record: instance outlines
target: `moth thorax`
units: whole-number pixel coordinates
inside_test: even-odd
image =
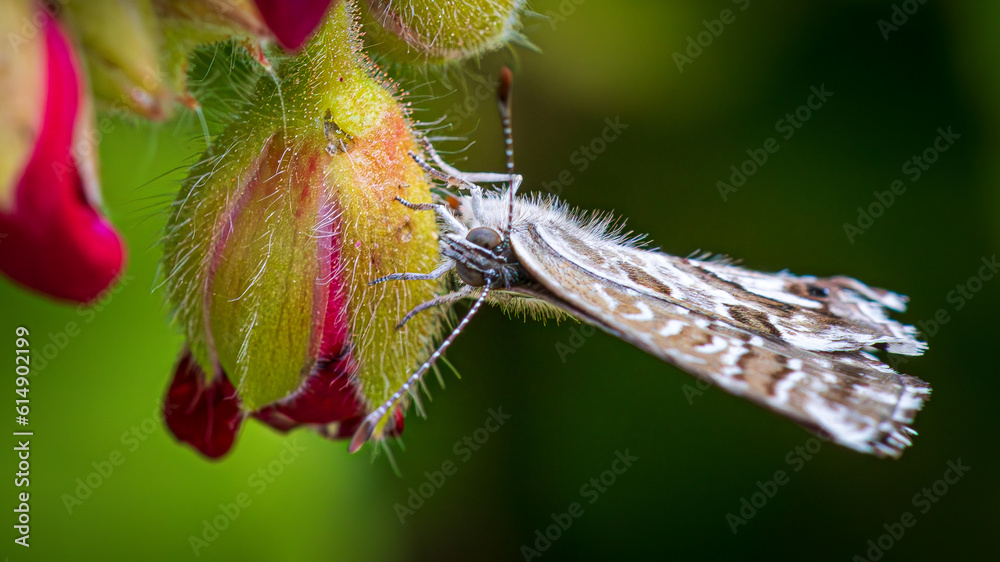
[[[488,250],[492,250],[501,243],[501,238],[499,234],[491,228],[485,227],[478,227],[471,230],[466,236],[466,240]],[[459,262],[456,266],[457,273],[463,282],[473,287],[481,287],[486,285],[487,281],[482,272],[467,265],[467,264]]]

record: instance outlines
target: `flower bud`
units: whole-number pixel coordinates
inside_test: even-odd
[[[45,45],[40,28],[45,22],[35,22],[36,18],[49,19],[44,11],[33,9],[33,2],[26,0],[13,0],[0,4],[0,36],[7,38],[0,46],[0,95],[4,101],[0,106],[0,212],[10,210],[13,205],[17,181],[22,174],[38,138],[45,102],[45,70],[46,58]]]
[[[445,2],[433,0],[366,0],[362,19],[369,46],[401,62],[427,62],[440,64],[474,57],[499,48],[511,40],[519,37],[519,12],[524,4],[524,0],[456,0]]]
[[[244,46],[266,67],[270,65],[263,53],[261,42],[270,39],[271,33],[254,4],[253,0],[152,0],[163,38],[161,59],[165,74],[165,81],[183,103],[193,108],[199,105],[188,91],[187,80],[190,56],[195,49],[204,45],[234,39]]]
[[[427,354],[441,322],[435,312],[419,316],[399,332],[393,326],[412,307],[435,296],[439,285],[435,281],[370,286],[368,281],[395,271],[431,271],[437,263],[436,225],[432,213],[411,211],[394,198],[430,202],[429,182],[408,152],[418,150],[404,107],[393,97],[390,87],[376,80],[359,51],[358,31],[349,11],[340,4],[302,53],[277,67],[278,83],[262,79],[243,113],[219,135],[203,161],[194,167],[175,204],[166,229],[163,265],[168,297],[191,350],[181,359],[167,395],[181,399],[165,415],[175,436],[214,458],[220,455],[217,445],[233,442],[226,435],[203,439],[217,431],[233,434],[248,413],[284,432],[299,425],[314,425],[327,437],[344,437],[376,403],[394,391]],[[212,397],[220,405],[238,403],[243,415],[233,417],[229,411],[205,416],[199,393],[181,390],[217,388]],[[386,432],[401,430],[398,412]]]
[[[264,45],[274,39],[286,49],[295,50],[301,47],[321,22],[332,0],[152,0],[164,40],[161,57],[166,71],[166,80],[182,102],[193,108],[199,105],[187,88],[188,61],[193,50],[203,45],[234,39],[269,72],[273,69],[264,51]]]
[[[127,110],[149,119],[162,120],[170,116],[176,98],[165,83],[159,60],[162,38],[151,0],[89,0],[84,2],[76,1],[65,3],[62,16],[78,35],[82,48],[88,55],[85,59],[92,88],[97,99],[114,110]]]

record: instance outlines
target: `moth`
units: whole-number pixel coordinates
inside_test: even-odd
[[[919,356],[928,346],[917,339],[917,329],[888,318],[887,310],[905,311],[907,297],[845,277],[822,278],[781,273],[763,273],[740,267],[725,259],[683,258],[645,249],[616,230],[608,217],[583,215],[551,196],[517,196],[522,177],[514,173],[510,129],[510,73],[501,73],[500,106],[507,146],[507,173],[463,173],[445,163],[427,142],[424,147],[437,169],[412,154],[432,177],[467,191],[456,205],[400,203],[416,211],[436,211],[441,223],[441,265],[430,273],[395,273],[372,282],[434,279],[455,271],[459,289],[416,307],[401,322],[428,308],[468,298],[475,299],[468,312],[434,352],[388,400],[366,417],[348,447],[353,453],[369,439],[382,419],[418,382],[485,303],[540,302],[594,326],[731,393],[749,399],[841,445],[876,456],[898,458],[916,433],[909,426],[932,392],[927,382],[897,372],[874,355],[874,351]],[[485,191],[479,183],[507,184],[502,191]]]

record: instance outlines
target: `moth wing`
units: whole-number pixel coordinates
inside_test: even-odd
[[[558,306],[665,361],[712,382],[731,393],[748,398],[852,449],[881,456],[898,457],[911,442],[908,436],[916,433],[907,426],[928,397],[931,388],[920,379],[896,373],[893,369],[862,349],[816,350],[795,346],[763,327],[756,331],[755,317],[750,312],[743,324],[709,306],[685,306],[667,284],[646,271],[647,277],[623,281],[602,273],[601,262],[634,258],[646,261],[661,254],[603,242],[600,258],[585,260],[578,254],[597,248],[598,240],[586,241],[559,227],[521,223],[510,236],[514,252],[527,271],[551,293]],[[559,251],[576,245],[577,252]]]
[[[755,304],[760,303],[758,308],[774,310],[780,317],[780,308],[785,304],[801,307],[790,331],[798,330],[801,335],[810,332],[828,332],[839,331],[842,338],[848,341],[855,335],[857,346],[882,345],[888,352],[909,355],[921,355],[926,349],[926,344],[916,340],[916,329],[891,319],[886,314],[886,308],[901,312],[906,310],[907,297],[882,289],[869,286],[855,279],[842,276],[823,278],[811,276],[798,276],[785,272],[774,274],[763,273],[717,261],[684,260],[718,285],[742,295],[750,294]],[[664,258],[676,263],[683,259],[660,254]],[[836,327],[830,330],[831,318]]]
[[[870,288],[858,281],[844,277],[821,279],[815,277],[760,273],[717,260],[711,261],[681,258],[620,243],[603,232],[601,223],[580,227],[569,215],[555,221],[550,214],[519,229],[525,234],[529,232],[553,251],[587,271],[654,297],[692,309],[758,334],[780,338],[796,347],[816,351],[842,351],[878,347],[893,353],[920,356],[927,345],[917,340],[915,329],[888,318],[884,308],[905,309],[906,298],[881,289]]]

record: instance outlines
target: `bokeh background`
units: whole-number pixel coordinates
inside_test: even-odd
[[[522,551],[574,501],[585,511],[541,555],[544,560],[677,558],[681,559],[853,560],[908,510],[917,519],[883,556],[885,560],[989,559],[996,556],[997,504],[997,318],[1000,276],[986,282],[960,310],[949,294],[996,254],[1000,240],[1000,4],[982,1],[895,2],[913,13],[885,38],[878,20],[892,22],[894,3],[877,1],[797,2],[535,0],[524,31],[541,53],[520,47],[491,56],[445,83],[418,75],[399,75],[422,121],[445,117],[466,140],[442,144],[460,169],[501,169],[502,153],[490,85],[502,63],[515,66],[516,161],[529,189],[551,188],[576,206],[617,211],[666,251],[684,255],[699,249],[731,254],[755,269],[825,275],[846,274],[911,296],[906,322],[928,321],[942,308],[951,319],[929,337],[930,351],[900,367],[934,384],[934,397],[916,421],[920,436],[900,461],[880,460],[827,444],[806,461],[795,449],[809,445],[809,435],[791,423],[714,388],[692,396],[693,378],[606,335],[576,336],[573,324],[541,325],[484,311],[448,354],[463,379],[446,374],[447,390],[434,389],[428,420],[409,417],[397,476],[384,456],[374,460],[303,431],[285,438],[250,422],[230,457],[212,464],[174,443],[159,423],[158,404],[182,341],[168,324],[156,278],[162,212],[184,169],[201,150],[200,127],[191,117],[154,127],[117,120],[100,145],[107,204],[132,249],[127,281],[92,312],[48,302],[0,280],[0,327],[12,350],[15,325],[31,327],[36,348],[74,322],[81,328],[32,380],[31,551],[6,543],[9,560],[355,560],[526,559]],[[781,148],[725,202],[715,186],[771,136]],[[843,228],[898,178],[909,187],[864,233],[850,241]],[[790,479],[734,535],[726,518],[781,469]],[[903,163],[932,145],[939,127],[951,128],[960,138],[914,182],[902,171]],[[786,141],[775,122],[807,101],[811,88],[824,86],[834,94]],[[447,460],[458,469],[402,524],[396,509]],[[189,541],[242,492],[252,503],[197,553]],[[590,505],[580,489],[626,451],[639,459]],[[972,467],[922,514],[911,498],[944,476],[949,460]],[[680,69],[674,58],[726,8],[736,19]],[[511,417],[468,457],[454,446],[483,426],[491,407]],[[64,501],[116,451],[125,459],[76,506]],[[608,118],[628,126],[583,169],[577,152],[602,134]],[[9,471],[2,509],[12,521],[14,454],[0,462]],[[290,464],[279,461],[282,450],[292,444],[302,449]],[[271,482],[250,477],[271,466]]]

